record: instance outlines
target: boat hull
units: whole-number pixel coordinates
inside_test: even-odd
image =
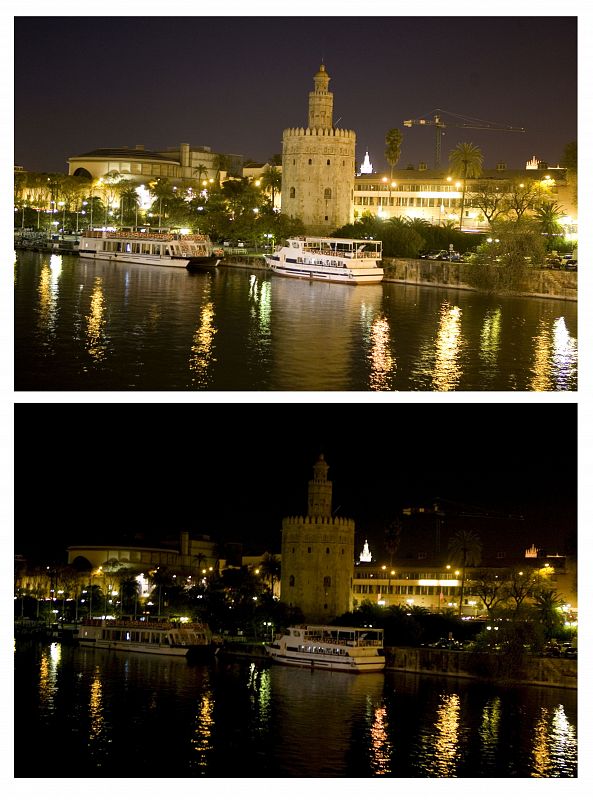
[[[273,263],[267,262],[271,268],[273,273],[286,277],[312,281],[312,280],[353,285],[363,285],[380,284],[383,279],[383,270],[378,271],[334,272],[320,272],[300,270],[282,266]]]
[[[87,250],[78,250],[79,257],[105,261],[113,261],[152,266],[160,266],[178,268],[187,268],[190,261],[190,258],[179,258],[142,255],[115,253],[99,252]]]
[[[187,657],[192,647],[178,647],[151,645],[150,643],[133,643],[109,641],[91,640],[93,639],[78,639],[80,645],[84,647],[94,647],[98,649],[115,650],[122,652],[129,652],[149,654],[166,655],[180,657]]]
[[[296,654],[284,655],[268,651],[273,662],[285,665],[313,669],[320,669],[353,673],[383,672],[385,667],[385,658],[381,656],[360,660],[355,657],[322,657],[317,655],[312,658],[310,654]]]

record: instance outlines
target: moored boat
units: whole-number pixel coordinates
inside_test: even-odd
[[[152,233],[136,231],[86,231],[81,235],[78,252],[80,257],[101,260],[114,260],[146,265],[153,265],[182,268],[194,270],[216,267],[221,259],[216,253],[208,236],[200,234]]]
[[[273,643],[265,646],[268,654],[277,663],[303,667],[354,672],[376,672],[384,670],[385,660],[383,652],[383,630],[371,628],[354,628],[338,626],[311,625],[290,626],[287,632],[277,636]]]
[[[180,657],[213,653],[214,649],[211,632],[207,625],[200,623],[174,623],[167,621],[156,621],[94,619],[84,621],[80,626],[78,632],[78,641],[80,645],[131,652],[170,655]]]
[[[266,264],[276,273],[288,277],[353,284],[379,284],[383,278],[383,269],[380,263],[382,258],[382,241],[362,240],[322,237],[302,236],[289,238],[283,245],[278,246],[272,254],[265,256]]]

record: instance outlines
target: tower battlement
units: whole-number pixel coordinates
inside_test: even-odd
[[[338,128],[311,128],[295,127],[293,128],[288,128],[283,131],[283,138],[318,137],[318,136],[330,138],[335,138],[356,141],[356,134],[353,130]]]

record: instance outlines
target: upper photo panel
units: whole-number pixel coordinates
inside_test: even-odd
[[[204,17],[15,17],[14,318],[16,391],[371,392],[575,392],[578,387],[577,332],[578,234],[577,179],[577,17]]]

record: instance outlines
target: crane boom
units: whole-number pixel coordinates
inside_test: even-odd
[[[434,126],[435,130],[435,168],[439,168],[441,159],[441,138],[443,134],[443,128],[451,127],[481,130],[491,130],[499,132],[525,132],[525,128],[506,125],[462,116],[447,112],[440,109],[436,109],[429,115],[430,119],[425,117],[417,119],[403,120],[404,127],[412,127],[413,125],[428,126]],[[460,122],[445,122],[442,118],[443,113],[459,118]]]

